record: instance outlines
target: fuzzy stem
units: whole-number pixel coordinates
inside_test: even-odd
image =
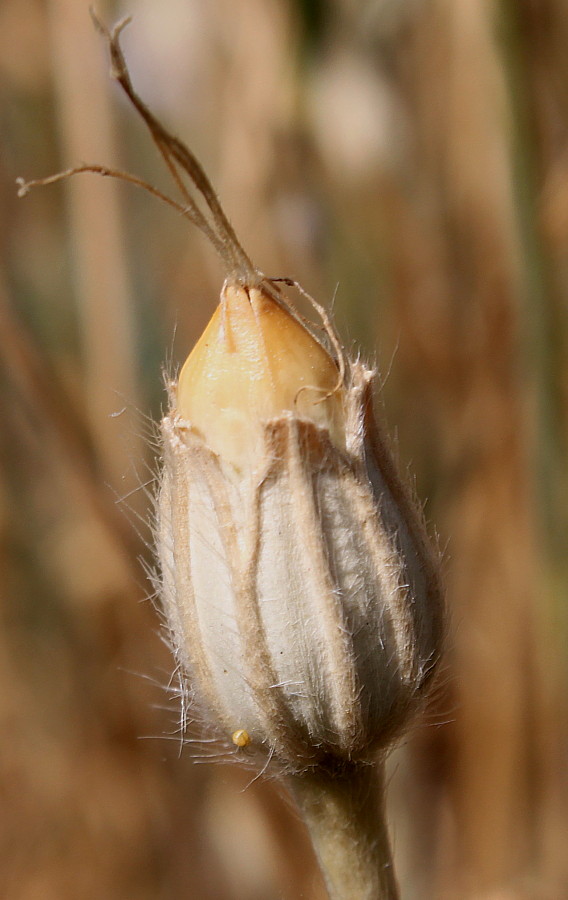
[[[289,786],[308,828],[325,880],[331,900],[398,900],[399,895],[394,874],[390,845],[384,816],[383,765],[379,766],[353,767],[339,774],[319,770],[292,776],[289,780]]]

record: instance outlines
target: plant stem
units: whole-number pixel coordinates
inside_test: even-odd
[[[398,900],[399,894],[395,879],[390,846],[384,817],[383,764],[379,766],[354,766],[338,774],[318,770],[289,777],[289,786],[306,823],[322,870],[331,900]]]

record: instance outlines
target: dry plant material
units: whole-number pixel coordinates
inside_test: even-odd
[[[321,332],[302,319],[282,293],[281,283],[299,287],[287,279],[270,279],[257,269],[241,247],[204,172],[190,150],[163,128],[134,91],[119,43],[123,21],[109,33],[97,22],[109,42],[113,74],[147,125],[183,198],[180,204],[130,175],[100,166],[83,166],[38,182],[20,183],[20,191],[87,170],[145,186],[196,224],[217,250],[227,270],[219,307],[170,389],[170,409],[163,421],[163,474],[157,500],[157,550],[161,573],[159,586],[169,637],[184,680],[190,710],[220,747],[261,773],[270,770],[286,780],[308,824],[332,898],[397,898],[383,811],[382,774],[385,754],[405,729],[427,696],[439,660],[443,627],[443,605],[435,560],[418,508],[400,480],[371,408],[374,372],[346,356],[324,310],[308,297],[321,320]],[[204,212],[186,186],[186,176],[205,202]]]

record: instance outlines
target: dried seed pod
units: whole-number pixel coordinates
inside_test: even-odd
[[[359,363],[349,364],[338,384],[338,364],[265,280],[252,287],[229,281],[223,289],[220,306],[181,372],[169,414],[163,421],[164,475],[158,503],[162,596],[176,653],[193,689],[228,736],[242,722],[256,751],[272,754],[290,769],[301,769],[325,760],[364,761],[393,740],[420,703],[440,652],[441,604],[436,571],[417,513],[403,490],[375,424],[372,409],[372,372]]]

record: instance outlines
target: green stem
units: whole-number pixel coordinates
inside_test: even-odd
[[[289,786],[308,828],[325,880],[331,900],[398,900],[399,894],[395,878],[391,852],[384,814],[383,766],[351,767],[339,775],[319,770],[289,777]]]

